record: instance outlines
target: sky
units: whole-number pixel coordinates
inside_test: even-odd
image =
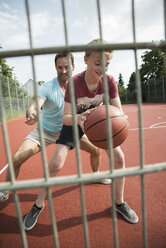
[[[32,25],[32,40],[34,48],[44,47],[61,46],[65,45],[65,40],[61,0],[29,0],[31,25]],[[68,36],[69,45],[84,45],[94,39],[99,38],[99,26],[96,0],[65,0]],[[25,5],[25,0],[0,0],[0,46],[5,50],[29,49],[28,29]],[[101,11],[102,33],[103,38],[110,43],[124,43],[133,42],[132,23],[131,0],[100,0]],[[147,42],[165,40],[164,25],[164,15],[163,0],[135,0],[136,42]],[[117,81],[121,72],[126,86],[133,71],[135,71],[134,52],[131,50],[116,50],[110,64],[108,71]],[[35,56],[35,69],[37,81],[48,81],[56,76],[54,61],[55,54]],[[30,57],[19,57],[17,58],[6,58],[7,64],[15,69],[13,71],[16,79],[23,85],[31,78],[33,80],[31,61]],[[82,71],[86,69],[84,62],[84,53],[73,53],[75,58],[75,69],[74,74]],[[141,64],[141,57],[146,50],[138,50],[138,59],[139,67]]]

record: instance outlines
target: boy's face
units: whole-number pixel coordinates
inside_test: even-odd
[[[57,59],[56,66],[57,73],[58,79],[61,83],[66,83],[68,80],[68,61],[67,57],[61,57]],[[71,64],[71,68],[73,72],[74,70],[74,65]]]
[[[85,54],[84,61],[87,66],[87,72],[90,72],[93,77],[97,79],[100,79],[103,74],[102,69],[102,61],[101,54],[98,52],[93,52],[87,57]],[[111,57],[112,59],[112,54],[108,53],[106,53],[105,56],[105,68],[107,72],[108,68],[108,67],[110,63]]]

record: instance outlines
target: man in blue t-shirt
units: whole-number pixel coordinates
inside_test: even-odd
[[[55,66],[57,73],[57,77],[48,82],[41,85],[38,90],[38,104],[41,111],[42,119],[43,134],[45,143],[45,147],[51,144],[56,144],[56,140],[59,138],[60,132],[62,128],[62,123],[64,104],[64,97],[66,89],[68,82],[68,63],[67,54],[57,54],[55,57]],[[17,178],[22,164],[29,158],[34,155],[41,151],[41,146],[38,128],[38,124],[31,133],[25,138],[13,157],[13,163],[15,175],[16,179]],[[80,141],[80,147],[81,149],[90,153],[90,157],[92,170],[94,172],[98,171],[100,160],[100,149],[96,147],[90,143],[86,136],[84,135]],[[25,123],[29,125],[34,125],[37,121],[37,113],[36,102],[34,100],[26,112],[26,119]],[[6,201],[9,197],[9,191],[0,192],[0,201]],[[71,68],[74,72],[74,58],[72,54],[70,54],[71,64]],[[111,184],[111,179],[106,179],[100,182],[106,184]],[[10,181],[10,174],[8,169],[6,177],[6,181]]]

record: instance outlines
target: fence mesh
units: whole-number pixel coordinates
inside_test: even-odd
[[[16,192],[21,189],[29,189],[43,187],[49,188],[48,189],[49,208],[52,219],[52,225],[55,247],[59,247],[56,223],[53,211],[52,200],[50,189],[52,186],[72,184],[78,184],[80,188],[80,200],[82,208],[82,212],[84,229],[84,237],[85,247],[89,247],[88,227],[87,226],[86,211],[84,201],[84,189],[83,184],[108,177],[108,176],[113,179],[111,199],[114,199],[114,179],[125,176],[131,176],[140,175],[141,179],[142,193],[143,219],[144,248],[148,246],[146,230],[146,215],[144,179],[144,174],[166,170],[166,163],[161,163],[145,166],[144,162],[143,145],[144,147],[142,128],[142,113],[141,106],[142,102],[141,97],[141,84],[137,59],[137,49],[162,49],[166,49],[166,41],[147,43],[146,42],[140,43],[136,43],[135,22],[135,13],[134,0],[131,1],[132,9],[133,38],[133,42],[129,43],[113,44],[102,44],[87,47],[86,45],[69,46],[68,41],[65,8],[65,1],[61,1],[62,5],[65,35],[66,45],[47,48],[33,48],[32,39],[30,13],[28,0],[25,1],[25,2],[29,32],[29,37],[30,49],[23,50],[1,51],[0,56],[3,58],[8,57],[31,56],[33,76],[33,80],[36,81],[34,61],[34,56],[38,54],[47,54],[61,52],[61,51],[68,52],[81,52],[86,50],[93,51],[97,50],[102,52],[110,49],[117,50],[124,50],[128,49],[134,51],[135,58],[136,78],[136,88],[133,94],[137,100],[138,108],[140,144],[140,159],[141,163],[140,167],[134,167],[116,171],[110,167],[110,171],[98,173],[100,175],[82,174],[79,156],[79,147],[77,127],[74,124],[74,130],[76,142],[76,151],[78,167],[78,175],[73,175],[65,177],[49,178],[47,169],[47,165],[45,153],[45,148],[43,140],[40,118],[39,119],[39,129],[41,138],[42,150],[43,168],[45,177],[41,179],[30,180],[17,182],[14,177],[11,155],[8,143],[8,136],[5,119],[5,112],[9,111],[10,115],[16,111],[20,113],[26,109],[30,102],[27,97],[22,97],[14,98],[10,96],[3,97],[2,86],[2,81],[1,79],[0,96],[0,101],[2,129],[4,136],[5,147],[9,165],[9,169],[11,174],[11,183],[0,183],[0,190],[9,190],[14,192],[14,197],[20,228],[20,234],[22,239],[23,247],[28,247],[27,242],[26,235],[23,229],[22,217],[19,200]],[[146,94],[142,97],[149,101],[165,101],[165,89],[166,87],[164,78],[150,83],[150,85],[146,85]],[[113,219],[114,241],[114,246],[118,248],[118,234],[116,222],[116,213],[113,205]],[[100,8],[101,1],[97,0],[98,15],[100,36],[102,39],[102,30]],[[74,99],[72,95],[72,103],[73,113],[75,113]],[[36,84],[34,84],[35,99],[37,100],[36,91]],[[111,144],[109,146],[109,155],[112,154]],[[124,101],[130,101],[126,94]],[[113,164],[112,156],[110,155],[110,164]],[[107,92],[105,90],[105,98],[108,99]],[[163,1],[165,11],[166,5],[166,1]],[[103,59],[102,64],[104,69],[104,60]],[[166,16],[163,22],[166,23]],[[108,101],[106,101],[106,107],[108,105]],[[69,81],[72,82],[71,76]],[[71,92],[73,90],[71,85]],[[38,111],[38,117],[39,115],[39,109]]]

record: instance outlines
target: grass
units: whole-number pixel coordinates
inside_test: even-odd
[[[11,112],[7,110],[5,112],[5,119],[8,120],[14,119],[17,118],[24,116],[25,116],[25,111],[23,111],[23,110],[18,113],[18,111],[13,111],[13,114],[11,114]],[[2,119],[0,116],[0,121],[1,123]]]

